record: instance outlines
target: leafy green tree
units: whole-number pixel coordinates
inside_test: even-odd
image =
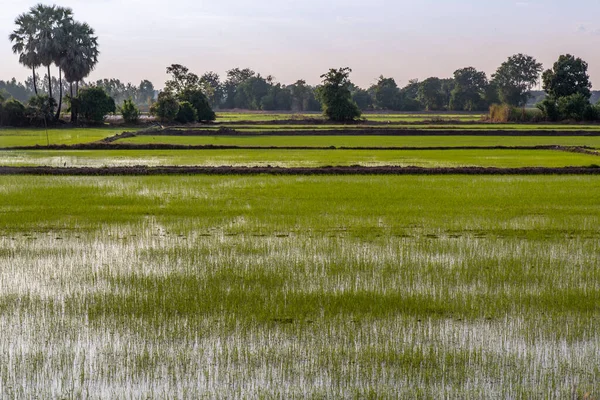
[[[127,99],[123,101],[123,105],[119,107],[119,111],[121,114],[125,122],[129,124],[136,124],[139,122],[139,118],[140,114],[139,110],[135,104],[131,99]]]
[[[401,109],[404,111],[420,111],[423,107],[418,98],[420,83],[417,79],[411,79],[408,84],[400,90],[401,104]]]
[[[107,114],[116,112],[116,106],[114,100],[106,92],[103,88],[91,86],[80,90],[79,95],[77,98],[79,110],[87,122],[102,123]]]
[[[174,121],[177,116],[179,109],[179,103],[175,97],[169,92],[163,91],[158,96],[157,100],[150,108],[150,114],[159,118],[163,122],[170,122]]]
[[[290,109],[300,111],[321,111],[321,105],[316,96],[314,88],[306,84],[306,81],[302,80],[298,80],[292,85],[288,87],[291,93],[292,99],[292,103]]]
[[[444,94],[442,91],[442,81],[438,78],[432,77],[427,79],[420,83],[418,90],[418,95],[417,97],[420,103],[424,106],[426,110],[433,111],[442,110],[444,106]]]
[[[194,105],[187,101],[183,101],[179,103],[179,109],[176,116],[175,120],[180,123],[186,124],[196,122],[198,119],[198,115]]]
[[[137,93],[135,98],[137,105],[151,105],[153,101],[155,94],[155,90],[154,86],[152,82],[148,80],[142,80],[138,86]]]
[[[202,90],[200,79],[197,75],[189,72],[188,68],[178,64],[174,64],[167,68],[167,73],[171,74],[171,79],[165,83],[165,92],[170,93],[175,98],[181,102],[189,102],[195,108],[197,117],[199,121],[212,121],[217,117],[211,107],[208,99]]]
[[[450,110],[467,111],[484,110],[487,106],[485,98],[488,85],[488,81],[485,72],[479,71],[472,67],[468,67],[454,71],[454,87],[451,92],[449,107]]]
[[[387,110],[400,110],[402,106],[400,90],[398,86],[393,78],[387,78],[380,76],[377,83],[372,88],[374,95],[374,104],[378,109]]]
[[[492,77],[494,83],[498,90],[500,100],[505,103],[515,106],[524,106],[528,98],[528,92],[538,83],[543,64],[538,63],[533,57],[522,54],[518,54],[510,57],[500,66]]]
[[[543,74],[543,88],[549,96],[556,99],[569,96],[576,94],[581,94],[588,100],[591,96],[591,90],[592,85],[587,72],[588,68],[588,64],[580,58],[577,58],[569,54],[559,56],[559,60],[555,62],[552,69],[546,70]]]
[[[200,84],[204,93],[208,98],[212,108],[216,108],[220,107],[223,100],[224,93],[224,89],[222,84],[220,80],[220,76],[216,73],[211,71],[203,74],[200,78]]]
[[[223,106],[225,109],[242,108],[249,108],[244,92],[239,90],[239,86],[248,79],[257,75],[254,71],[248,68],[243,69],[235,68],[234,69],[227,71],[227,78],[224,84],[224,101]]]
[[[352,101],[355,102],[361,111],[368,110],[373,108],[373,99],[369,91],[354,85],[352,85],[351,92],[352,97]]]
[[[349,76],[352,70],[348,67],[337,69],[330,69],[328,73],[321,75],[322,80],[322,84],[318,89],[318,93],[323,107],[324,113],[330,120],[337,121],[351,121],[362,116],[358,107],[351,97]]]

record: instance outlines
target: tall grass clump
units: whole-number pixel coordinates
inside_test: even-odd
[[[515,107],[505,104],[494,104],[490,106],[489,121],[495,123],[518,122],[537,122],[542,121],[543,115],[539,109],[528,109]]]

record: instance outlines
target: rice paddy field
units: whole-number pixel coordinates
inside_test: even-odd
[[[240,177],[28,177],[0,176],[0,391],[2,397],[89,398],[565,398],[598,392],[600,371],[600,259],[600,179],[596,177]]]
[[[364,399],[600,399],[600,175],[378,175],[320,176],[236,175],[94,176],[93,169],[88,176],[0,175],[0,398],[62,399],[331,398]],[[522,167],[586,167],[595,172],[600,162],[600,137],[562,130],[560,136],[513,135],[509,136],[469,135],[436,136],[342,135],[337,126],[330,135],[312,136],[298,128],[298,135],[161,136],[159,131],[102,143],[98,149],[9,149],[37,145],[39,130],[0,130],[0,167],[209,166],[267,166],[319,168],[323,166]],[[97,142],[123,131],[117,127],[49,131],[51,143],[68,145]],[[218,117],[232,121],[260,121],[289,130],[296,126],[276,124],[290,115],[227,113]],[[237,145],[237,149],[176,149],[135,147],[149,145]],[[559,148],[491,149],[495,146],[564,146]],[[377,147],[411,147],[415,149],[381,149]]]

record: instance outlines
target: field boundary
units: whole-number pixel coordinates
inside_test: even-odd
[[[114,167],[0,167],[0,175],[46,175],[69,176],[116,176],[161,175],[600,175],[600,166],[551,168],[539,167],[506,168],[488,167],[453,167],[441,168],[382,166],[373,167],[357,166],[293,167],[276,167],[270,166],[258,167],[230,166],[208,167],[180,166],[160,166],[156,167],[140,166]]]
[[[166,128],[162,130],[151,130],[136,132],[125,132],[107,139],[114,141],[128,137],[141,136],[226,136],[327,136],[592,136],[596,137],[600,136],[600,130],[595,131],[589,130],[543,130],[533,129],[529,130],[499,129],[494,130],[480,129],[465,130],[464,128],[450,129],[427,128],[419,129],[385,128],[359,129],[321,129],[285,130],[271,130],[241,131],[233,129],[220,129],[216,130],[204,129],[184,129]]]
[[[414,146],[378,146],[374,147],[362,146],[253,146],[227,145],[193,145],[158,143],[146,143],[142,144],[130,143],[117,143],[113,141],[100,141],[88,143],[68,145],[32,146],[20,146],[4,148],[0,148],[0,151],[57,150],[179,150],[322,150],[395,151],[421,151],[434,150],[438,151],[457,150],[541,150],[573,152],[592,155],[600,156],[598,149],[588,146],[539,145],[523,146],[505,146],[501,145],[493,146],[426,146],[422,147]]]

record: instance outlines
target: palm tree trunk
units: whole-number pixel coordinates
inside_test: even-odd
[[[71,124],[72,124],[76,123],[77,117],[76,117],[74,100],[73,95],[74,95],[73,88],[73,82],[70,82],[70,91],[71,111]]]
[[[49,97],[53,97],[52,92],[51,74],[50,69],[50,65],[47,66],[48,76],[48,89]]]
[[[35,67],[32,67],[33,77],[33,81],[34,91],[36,96],[38,95],[37,84],[36,78]]]
[[[62,88],[62,71],[60,67],[59,68],[59,80],[58,78],[59,86],[59,98],[57,111],[54,119],[58,121],[60,118],[61,109],[62,105]]]

